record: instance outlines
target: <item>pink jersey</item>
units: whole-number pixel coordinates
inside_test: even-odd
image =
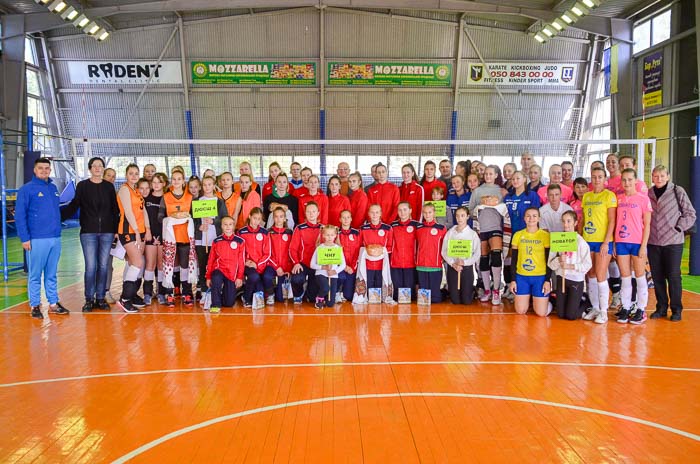
[[[577,220],[579,224],[580,224],[583,218],[583,212],[582,201],[579,199],[572,199],[569,204],[577,215]]]
[[[641,244],[642,242],[644,223],[644,214],[648,212],[651,213],[652,209],[649,197],[641,193],[636,193],[632,196],[628,196],[623,193],[616,196],[618,201],[616,223],[614,238],[614,242],[624,243]]]
[[[610,190],[617,195],[624,194],[624,189],[621,182],[621,175],[609,179],[607,183],[606,188]],[[635,183],[635,188],[638,193],[647,194],[648,190],[647,186],[643,180],[637,179]]]
[[[561,201],[568,204],[572,198],[573,190],[572,188],[562,184],[559,184],[561,192]],[[546,185],[538,189],[537,193],[540,200],[542,206],[548,203],[547,192],[548,185]]]

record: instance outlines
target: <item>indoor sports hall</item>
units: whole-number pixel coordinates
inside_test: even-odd
[[[0,268],[0,463],[637,463],[700,462],[700,239],[696,225],[700,204],[699,1],[687,0],[187,0],[0,0],[0,193],[2,221]]]

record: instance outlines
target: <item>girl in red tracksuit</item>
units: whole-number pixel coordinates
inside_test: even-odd
[[[378,245],[386,248],[388,253],[392,253],[393,245],[393,234],[391,226],[382,222],[382,208],[377,204],[372,204],[369,209],[369,222],[363,225],[360,230],[361,243],[364,248],[370,245]],[[383,265],[382,260],[374,261],[366,260],[367,278],[367,288],[382,288],[382,269]]]
[[[273,212],[273,226],[269,230],[271,245],[271,257],[268,263],[268,269],[271,268],[277,277],[277,284],[275,290],[275,298],[279,303],[284,301],[282,288],[286,283],[292,269],[292,262],[289,255],[290,244],[292,237],[292,231],[287,226],[285,209],[281,207],[277,207]]]
[[[291,282],[294,298],[294,304],[301,304],[303,296],[308,302],[314,302],[318,294],[318,287],[315,275],[315,270],[311,269],[311,261],[321,235],[322,225],[318,223],[319,210],[318,205],[312,201],[305,204],[305,221],[295,227],[292,237],[289,254],[293,265],[292,270]],[[306,292],[304,289],[305,282],[307,285]]]
[[[400,196],[398,187],[392,183],[388,181],[388,172],[385,166],[381,165],[377,167],[375,172],[377,181],[375,185],[368,189],[367,194],[370,205],[380,205],[382,213],[381,219],[384,223],[389,224],[397,219],[397,207],[400,200]]]
[[[337,175],[333,175],[328,181],[329,197],[328,195],[329,205],[328,224],[340,227],[341,224],[340,219],[340,215],[343,210],[349,210],[351,206],[350,201],[348,197],[340,193],[341,189],[341,184],[340,179]]]
[[[423,188],[418,182],[418,177],[412,164],[404,164],[402,168],[402,176],[403,182],[399,188],[400,194],[400,201],[408,203],[412,212],[412,218],[417,221],[419,221],[421,217],[424,195]]]
[[[412,214],[410,202],[402,201],[398,206],[398,220],[392,223],[393,243],[393,250],[390,261],[392,282],[394,287],[394,300],[398,302],[398,288],[411,288],[412,299],[415,299],[416,269],[416,233],[420,225],[418,221],[411,219]]]
[[[211,305],[210,312],[214,313],[219,312],[222,306],[231,307],[235,302],[236,289],[243,285],[245,261],[245,241],[240,237],[234,234],[235,220],[229,216],[224,216],[221,221],[222,234],[213,241],[210,251],[206,273],[206,282],[211,292]]]
[[[435,209],[432,204],[424,205],[423,212],[424,222],[420,225],[416,234],[417,246],[417,251],[416,268],[418,272],[419,289],[431,289],[431,303],[439,303],[442,301],[441,286],[443,267],[443,259],[441,255],[442,243],[447,231],[445,226],[435,221]]]
[[[243,299],[245,308],[252,307],[254,293],[264,291],[268,304],[274,304],[274,281],[275,271],[267,268],[271,253],[271,246],[269,233],[266,229],[261,227],[263,220],[262,210],[258,207],[254,207],[250,212],[245,226],[238,231],[238,235],[246,241],[245,275],[246,279]]]
[[[309,194],[299,197],[298,203],[299,207],[299,223],[303,222],[305,215],[305,206],[310,202],[315,202],[319,211],[318,220],[321,224],[328,224],[329,205],[328,198],[320,189],[320,181],[317,175],[310,175],[307,186]]]
[[[355,280],[361,243],[359,230],[351,227],[353,220],[350,210],[343,210],[340,215],[341,226],[338,237],[343,250],[346,266],[345,270],[339,274],[338,289],[338,293],[336,297],[336,302],[352,301],[353,296],[355,289]]]
[[[431,201],[432,197],[432,190],[436,187],[442,187],[444,192],[448,192],[447,185],[446,187],[445,183],[435,176],[436,172],[436,166],[434,162],[429,160],[424,165],[423,176],[420,182],[424,190],[424,201]]]
[[[355,172],[349,176],[348,181],[350,190],[348,195],[350,199],[350,209],[352,216],[352,222],[351,227],[359,230],[360,227],[366,222],[369,205],[367,195],[362,186],[362,178],[359,172]]]

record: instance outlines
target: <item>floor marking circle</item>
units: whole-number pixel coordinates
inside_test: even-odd
[[[518,402],[522,403],[554,407],[590,413],[628,421],[666,431],[696,441],[700,441],[700,435],[692,433],[654,422],[604,410],[568,404],[519,397],[495,395],[462,393],[441,392],[409,392],[405,393],[371,394],[325,397],[278,404],[256,408],[218,417],[171,432],[147,443],[114,460],[112,464],[122,464],[147,451],[163,443],[188,433],[230,420],[251,415],[292,407],[336,401],[371,399],[396,398],[424,397],[485,399]]]
[[[145,371],[122,372],[44,379],[31,380],[0,384],[1,388],[71,381],[86,380],[104,378],[164,374],[221,371],[231,371],[264,369],[309,368],[358,367],[385,366],[428,366],[451,365],[477,366],[482,365],[507,365],[570,367],[594,367],[632,369],[641,369],[700,373],[700,368],[694,368],[648,365],[593,363],[563,362],[529,361],[394,361],[377,361],[375,362],[321,363],[300,363],[220,366],[193,368],[165,369]]]

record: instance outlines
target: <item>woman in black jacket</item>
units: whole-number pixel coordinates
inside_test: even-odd
[[[116,232],[117,219],[119,214],[114,186],[110,183],[103,180],[104,162],[100,157],[94,157],[87,162],[91,177],[77,184],[75,196],[71,202],[61,212],[62,221],[69,218],[80,209],[80,239],[85,261],[84,283],[85,291],[85,304],[82,308],[83,312],[90,312],[94,308],[104,310],[110,310],[109,306],[105,301],[105,292],[111,246]]]

